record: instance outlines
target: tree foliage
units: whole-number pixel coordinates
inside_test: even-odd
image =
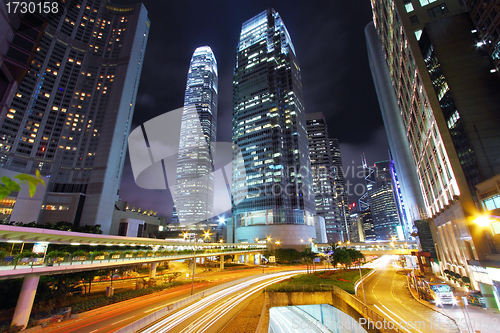
[[[8,196],[13,192],[19,192],[21,189],[21,185],[28,185],[29,189],[29,193],[30,197],[33,197],[36,191],[36,187],[41,183],[45,187],[45,182],[42,178],[39,170],[36,170],[36,175],[34,176],[27,174],[22,173],[14,176],[14,180],[6,176],[0,177],[0,200]]]

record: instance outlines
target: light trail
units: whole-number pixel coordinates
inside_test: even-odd
[[[152,333],[156,333],[167,332],[174,327],[178,325],[192,316],[201,311],[236,292],[268,279],[270,279],[270,276],[263,276],[247,281],[241,283],[210,295],[165,318],[141,331],[141,332]],[[266,283],[263,283],[258,287],[262,288],[266,285],[271,284],[289,277],[304,272],[302,271],[293,271],[291,272],[284,272],[272,274],[276,277]],[[245,293],[234,298],[240,300],[240,296],[249,294]],[[192,323],[190,327],[195,327]]]
[[[211,325],[221,317],[226,314],[230,311],[249,296],[271,284],[278,282],[289,276],[283,277],[278,277],[255,286],[241,294],[219,305],[214,309],[201,318],[195,321],[190,327],[185,329],[181,332],[185,333],[198,332],[203,332],[207,330]]]

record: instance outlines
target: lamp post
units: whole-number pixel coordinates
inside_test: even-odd
[[[191,291],[191,295],[193,295],[194,285],[194,278],[195,272],[196,258],[195,260],[196,252],[196,248],[197,236],[195,233],[194,246],[193,258],[192,269],[192,280]]]
[[[366,297],[364,287],[364,283],[362,275],[361,264],[361,259],[358,260],[358,265],[360,276],[361,281],[362,289],[364,299],[364,303],[366,307],[367,302],[366,304]]]

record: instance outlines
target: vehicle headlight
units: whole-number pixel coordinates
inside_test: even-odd
[[[437,306],[441,305],[441,302],[440,297],[436,297],[435,304]]]
[[[453,305],[457,305],[458,304],[457,300],[455,296],[453,296],[452,299],[452,303]]]

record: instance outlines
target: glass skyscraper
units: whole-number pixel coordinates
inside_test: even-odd
[[[300,244],[300,239],[315,238],[313,216],[315,209],[305,117],[302,94],[301,72],[290,36],[279,14],[271,8],[243,23],[239,43],[237,48],[233,84],[233,129],[232,138],[235,154],[241,150],[242,160],[233,159],[232,188],[233,201],[232,214],[235,227],[235,242],[252,242],[268,238],[274,242],[279,240],[283,244]]]
[[[405,144],[409,147],[412,161],[403,167],[415,169],[425,208],[418,216],[413,215],[412,219],[427,220],[433,239],[439,266],[435,265],[433,269],[441,272],[446,269],[470,278],[472,289],[480,290],[486,295],[493,295],[492,284],[475,272],[495,268],[499,258],[498,240],[500,236],[475,222],[478,216],[490,214],[480,210],[481,205],[477,190],[479,184],[500,174],[500,151],[499,82],[494,61],[495,36],[488,37],[498,24],[489,20],[495,9],[480,1],[465,1],[472,12],[468,13],[465,2],[448,0],[443,1],[371,0],[374,20],[369,37],[369,46],[379,98],[384,102],[394,100],[389,107],[398,109],[389,112],[391,121],[398,121],[398,127],[404,130]],[[385,77],[390,77],[391,84],[380,84]],[[426,239],[424,228],[419,229]],[[485,296],[488,303],[491,296]],[[493,273],[489,278],[494,279]]]
[[[218,88],[218,76],[216,59],[210,47],[204,46],[196,49],[191,59],[187,80],[181,126],[174,198],[174,204],[180,224],[190,224],[203,221],[212,218],[213,197],[214,189],[214,179],[213,175],[216,133]]]
[[[343,223],[340,212],[340,204],[336,201],[338,200],[336,186],[336,171],[333,166],[327,125],[323,113],[319,112],[306,114],[307,127],[311,164],[311,168],[313,179],[313,185],[317,215],[324,217],[328,243],[336,243],[343,240]]]
[[[0,114],[0,175],[10,176],[19,172],[33,174],[38,170],[48,180],[46,188],[39,187],[33,199],[21,191],[18,195],[10,220],[20,222],[41,221],[45,223],[67,221],[77,225],[93,225],[100,224],[104,233],[109,232],[115,203],[117,199],[127,147],[127,139],[132,121],[137,92],[150,25],[145,7],[141,4],[122,6],[102,0],[78,0],[70,2],[56,1],[59,10],[46,16],[47,24],[29,67],[5,113]],[[36,37],[36,33],[26,29],[22,32]]]
[[[337,195],[337,203],[339,207],[341,224],[342,224],[343,241],[350,241],[350,232],[349,225],[351,224],[350,217],[349,201],[348,194],[342,163],[342,159],[340,149],[340,145],[338,139],[334,138],[330,138],[329,145],[330,143],[330,148],[335,177],[335,183]]]

